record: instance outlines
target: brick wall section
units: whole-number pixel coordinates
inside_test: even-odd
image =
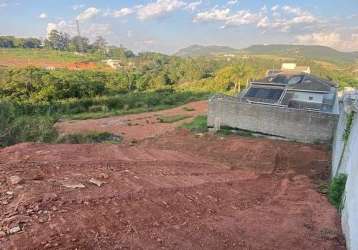
[[[308,143],[325,142],[331,142],[338,120],[338,115],[311,111],[294,109],[260,104],[251,104],[244,102],[240,102],[239,98],[222,95],[216,95],[209,100],[208,117],[208,127],[225,126],[282,137],[292,140]]]

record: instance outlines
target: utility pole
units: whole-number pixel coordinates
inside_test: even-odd
[[[78,43],[79,52],[81,52],[82,53],[84,49],[83,46],[81,34],[80,29],[79,21],[80,20],[76,19],[77,31],[77,33],[79,41],[78,40],[79,44]]]

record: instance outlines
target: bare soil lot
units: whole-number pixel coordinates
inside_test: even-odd
[[[230,136],[224,138],[213,135],[194,135],[185,130],[175,130],[173,123],[168,130],[159,123],[150,125],[157,129],[141,134],[145,126],[137,126],[138,136],[128,128],[131,137],[140,139],[135,146],[102,144],[92,145],[55,145],[21,144],[0,150],[0,249],[333,249],[345,249],[337,212],[318,190],[321,182],[328,179],[329,167],[329,151],[325,146],[309,145],[288,142]],[[115,121],[115,117],[90,122],[87,128],[101,128],[102,121]],[[124,132],[125,125],[110,127],[110,132]],[[154,114],[128,116],[131,120]],[[75,127],[79,130],[87,121]],[[155,132],[155,138],[148,135]],[[175,110],[166,112],[177,114]]]
[[[172,109],[146,113],[112,117],[99,119],[98,119],[67,121],[61,122],[56,125],[56,127],[60,133],[67,134],[75,133],[98,132],[110,132],[114,134],[123,136],[126,141],[137,140],[141,140],[162,135],[168,132],[173,131],[180,125],[191,121],[195,116],[207,113],[207,101],[197,101]],[[173,117],[179,115],[185,116],[188,118],[171,123],[164,123],[160,121],[160,117]]]

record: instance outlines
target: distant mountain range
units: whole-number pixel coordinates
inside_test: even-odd
[[[259,55],[272,55],[286,57],[291,57],[296,58],[303,57],[309,59],[329,61],[339,63],[353,63],[358,61],[358,52],[344,52],[338,51],[329,47],[312,45],[279,45],[254,45],[244,49],[235,49],[230,47],[220,46],[205,46],[195,45],[179,50],[175,55],[183,57],[213,56],[225,54],[236,54]]]
[[[189,57],[208,56],[214,56],[220,54],[228,54],[226,53],[234,54],[238,53],[240,50],[229,47],[223,46],[209,46],[193,45],[186,48],[180,50],[175,54],[176,56],[185,57]]]

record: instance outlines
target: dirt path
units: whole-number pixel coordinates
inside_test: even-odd
[[[67,121],[58,123],[56,126],[60,133],[64,133],[69,134],[69,133],[90,132],[96,131],[97,132],[110,132],[117,135],[122,135],[126,141],[134,140],[141,140],[146,138],[158,136],[174,130],[180,125],[190,121],[196,116],[202,114],[206,114],[207,110],[207,101],[198,101],[200,102],[195,102],[172,109],[155,112],[112,117],[100,119],[96,119],[79,121]],[[162,123],[159,121],[159,117],[163,116],[167,117],[181,115],[188,116],[188,118],[172,123]]]
[[[71,131],[92,126],[99,128],[110,121],[115,124],[107,128],[141,139],[135,146],[98,144],[94,145],[57,145],[21,144],[0,150],[0,249],[183,249],[321,249],[330,250],[345,249],[337,213],[324,196],[317,191],[320,184],[329,178],[329,150],[322,146],[231,136],[223,138],[212,135],[196,136],[184,130],[175,130],[175,124],[163,128],[161,123],[153,123],[151,127],[157,136],[148,138],[149,130],[142,134],[143,126],[131,127],[116,124],[123,119],[140,122],[144,115],[108,118],[98,121],[85,121],[62,125]],[[196,108],[195,115],[205,111],[206,103],[192,103]],[[181,113],[182,107],[158,113],[168,115]],[[155,119],[157,112],[145,115]]]

